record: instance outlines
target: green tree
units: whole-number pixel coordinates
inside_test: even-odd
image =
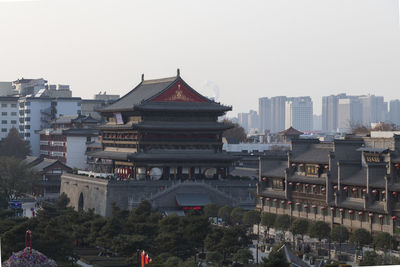
[[[37,191],[39,176],[36,174],[29,168],[28,168],[24,162],[18,159],[10,157],[0,157],[0,186],[1,194],[6,197],[7,201],[21,196],[25,193],[32,193]]]
[[[219,208],[217,204],[213,203],[209,203],[204,206],[204,215],[208,218],[212,217],[210,218],[218,217],[218,212]]]
[[[232,211],[232,207],[228,206],[224,206],[220,208],[218,212],[218,217],[220,217],[225,223],[229,223],[230,221],[230,216]]]
[[[0,156],[13,157],[21,160],[26,158],[26,156],[30,154],[30,147],[29,142],[24,140],[20,138],[19,133],[17,129],[13,127],[14,128],[11,128],[6,138],[5,138],[1,141],[0,142]]]
[[[396,239],[386,232],[381,232],[379,233],[373,237],[373,243],[375,247],[383,250],[394,249],[397,247],[397,243]]]
[[[250,210],[246,212],[245,212],[243,216],[243,224],[244,224],[250,227],[259,223],[260,223],[260,213],[254,210]]]
[[[361,246],[370,245],[372,242],[372,237],[370,233],[366,230],[362,228],[360,228],[356,230],[350,235],[349,241],[351,244]]]
[[[222,136],[228,139],[233,140],[239,143],[244,141],[248,138],[247,137],[246,133],[243,127],[236,123],[232,123],[232,122],[228,120],[224,120],[223,122],[224,124],[228,124],[232,126],[232,128],[224,131]]]
[[[280,248],[282,246],[277,246],[275,247],[274,247],[268,256],[268,258],[262,258],[261,266],[264,267],[288,267],[290,266],[285,259],[283,252]]]
[[[363,256],[362,260],[361,260],[359,265],[362,266],[372,266],[381,265],[382,261],[380,256],[374,251],[366,251]]]
[[[331,230],[330,226],[326,223],[321,221],[317,221],[315,222],[310,224],[308,231],[309,235],[313,238],[317,238],[320,242],[322,238],[329,238]]]
[[[238,207],[237,207],[233,209],[230,215],[230,218],[233,225],[241,224],[243,219],[244,213],[245,212],[242,208]]]
[[[207,253],[206,257],[206,261],[214,264],[218,266],[220,265],[223,259],[223,255],[220,254],[222,253],[216,252],[211,252]]]
[[[269,231],[272,226],[273,228],[276,218],[276,214],[270,213],[263,213],[261,217],[261,225],[265,227],[267,230],[267,235],[269,238]]]
[[[238,249],[233,255],[233,260],[236,262],[244,264],[246,266],[248,265],[249,261],[254,259],[253,256],[252,252],[248,249]]]
[[[278,215],[275,220],[274,225],[274,227],[275,229],[283,231],[285,237],[285,232],[290,229],[291,224],[290,223],[291,220],[289,215],[285,214],[283,215]]]
[[[346,227],[339,225],[334,225],[332,229],[331,230],[330,237],[332,241],[342,243],[348,240],[349,238],[349,233]]]
[[[309,223],[307,220],[303,219],[295,219],[292,224],[290,228],[290,230],[294,236],[297,235],[301,235],[302,237],[302,241],[304,238],[304,236],[307,232]]]

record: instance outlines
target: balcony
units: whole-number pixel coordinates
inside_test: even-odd
[[[40,141],[40,145],[49,145],[49,141]]]
[[[48,151],[44,150],[40,150],[40,154],[43,155],[48,155],[49,154]]]
[[[60,141],[52,141],[51,144],[51,146],[64,146],[64,142]]]
[[[63,157],[64,156],[64,152],[52,151],[51,154],[51,156],[56,156]]]
[[[310,192],[310,193],[299,192],[293,191],[292,193],[292,197],[298,199],[310,200],[321,201],[326,201],[326,195],[322,195],[316,194]]]

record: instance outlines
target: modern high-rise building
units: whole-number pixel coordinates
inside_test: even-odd
[[[400,124],[400,100],[393,100],[389,102],[391,103],[390,104],[389,119],[392,123],[399,126]]]
[[[387,118],[387,112],[388,114],[387,106],[387,102],[384,101],[384,97],[382,96],[368,95],[364,96],[360,96],[359,98],[361,102],[362,106],[362,124],[365,126],[369,126],[372,124],[370,123],[384,122]]]
[[[246,132],[248,132],[249,128],[249,113],[238,113],[238,121],[239,125],[243,127]]]
[[[257,111],[253,110],[251,110],[249,111],[248,120],[248,126],[249,130],[253,129],[254,130],[258,130],[259,128],[259,117]]]
[[[347,97],[346,96],[346,94],[342,94],[338,95],[322,96],[322,130],[326,132],[333,132],[337,130],[338,126],[338,103],[339,99]]]
[[[355,127],[362,125],[362,104],[359,98],[350,96],[347,98],[339,99],[338,104],[338,128],[342,131],[346,132],[350,132]]]
[[[306,97],[296,97],[290,98],[286,101],[285,120],[285,128],[293,127],[294,128],[301,131],[313,131],[313,103],[310,96]]]
[[[269,130],[273,133],[279,132],[285,129],[285,110],[286,96],[277,96],[272,98],[264,97],[259,99],[259,128],[262,133],[265,130]]]

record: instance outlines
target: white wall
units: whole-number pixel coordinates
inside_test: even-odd
[[[6,137],[8,134],[11,128],[14,127],[18,129],[19,125],[18,108],[18,99],[13,100],[9,100],[1,99],[0,97],[0,140]]]
[[[85,136],[67,136],[66,151],[66,165],[72,168],[77,168],[81,170],[87,170],[86,153],[87,147],[86,143],[87,137]],[[93,141],[98,141],[98,137],[91,137],[92,142]]]
[[[77,112],[81,110],[81,102],[80,98],[79,100],[75,99],[77,100],[56,100],[57,104],[56,108],[57,112],[57,117],[61,115],[74,115],[79,113]]]

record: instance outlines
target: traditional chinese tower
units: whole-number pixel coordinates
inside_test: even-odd
[[[217,118],[233,108],[215,102],[201,95],[188,85],[181,77],[178,69],[177,76],[168,78],[145,80],[142,74],[142,80],[134,89],[114,103],[100,110],[108,122],[100,127],[102,138],[103,151],[92,154],[94,160],[91,165],[92,171],[114,173],[121,178],[141,180],[176,179],[214,179],[226,177],[232,162],[232,157],[222,152],[222,132],[232,126],[219,122]]]

